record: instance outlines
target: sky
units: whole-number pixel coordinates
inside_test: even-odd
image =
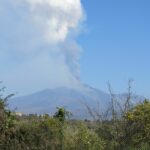
[[[46,88],[52,88],[60,86],[64,86],[78,88],[82,82],[91,86],[107,92],[107,82],[110,82],[115,92],[124,92],[127,88],[127,83],[129,79],[133,79],[133,91],[141,95],[144,95],[150,97],[149,89],[150,79],[150,72],[149,67],[150,61],[149,57],[150,57],[150,1],[148,0],[128,0],[124,1],[116,0],[80,0],[13,0],[1,0],[0,11],[0,68],[1,70],[0,79],[9,91],[21,94],[25,94]]]
[[[117,0],[107,0],[103,1],[99,0],[83,0],[83,5],[86,12],[87,17],[86,24],[86,33],[81,35],[78,40],[84,50],[82,55],[81,64],[81,77],[83,81],[95,87],[103,90],[108,92],[107,84],[108,80],[112,85],[112,88],[117,92],[122,92],[126,90],[128,85],[128,79],[133,79],[134,80],[132,84],[133,88],[133,92],[149,97],[150,95],[149,89],[150,85],[150,71],[149,67],[150,63],[150,11],[150,1],[146,0],[127,0],[123,1]]]

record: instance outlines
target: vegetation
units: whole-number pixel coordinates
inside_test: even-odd
[[[72,120],[69,119],[70,113],[63,108],[58,108],[58,111],[52,116],[45,114],[44,116],[32,115],[28,115],[18,116],[12,112],[7,109],[7,100],[11,95],[4,98],[1,95],[0,100],[0,150],[150,150],[150,101],[146,100],[143,102],[138,104],[133,107],[125,105],[124,109],[120,109],[121,111],[115,107],[115,102],[113,96],[111,107],[111,117],[106,117],[100,118],[96,120],[91,121],[85,120],[86,121]],[[130,103],[129,100],[128,98],[128,103]]]

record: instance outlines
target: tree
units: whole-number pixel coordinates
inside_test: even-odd
[[[3,94],[5,87],[2,87],[0,90],[0,149],[6,149],[6,146],[7,148],[9,141],[10,143],[10,135],[12,132],[14,125],[14,123],[15,119],[10,110],[7,109],[7,100],[15,94],[11,94],[7,96],[3,96]]]
[[[129,140],[131,144],[132,142],[134,145],[134,146],[140,147],[138,146],[143,146],[143,144],[149,145],[149,149],[150,147],[150,102],[149,100],[145,100],[144,102],[139,104],[125,114],[126,126],[129,128],[125,131],[127,131],[127,136],[130,135],[131,136]]]
[[[71,113],[68,111],[66,111],[66,109],[62,107],[58,108],[60,107],[56,108],[59,110],[55,113],[54,118],[58,119],[60,122],[64,122],[66,119],[70,117]]]
[[[60,148],[61,146],[61,150],[64,150],[64,124],[66,119],[70,117],[71,113],[70,112],[65,110],[66,109],[62,107],[60,108],[56,108],[59,110],[55,113],[54,118],[55,118],[59,120],[60,122],[60,139],[61,145]]]

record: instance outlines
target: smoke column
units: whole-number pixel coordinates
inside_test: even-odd
[[[1,21],[0,28],[0,34],[4,36],[0,36],[0,63],[1,63],[0,67],[3,68],[0,78],[9,87],[14,88],[18,91],[22,90],[29,91],[36,90],[48,87],[66,86],[71,87],[78,87],[80,83],[80,68],[79,61],[81,50],[80,46],[76,42],[76,37],[80,32],[81,26],[85,18],[83,11],[82,5],[80,0],[12,0],[2,0],[0,7],[0,17]],[[1,65],[5,63],[5,68]]]

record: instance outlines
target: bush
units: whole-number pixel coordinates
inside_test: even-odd
[[[125,115],[126,125],[128,128],[127,134],[129,135],[130,133],[130,143],[131,143],[136,147],[143,147],[143,145],[149,145],[150,148],[150,102],[147,100],[146,99],[143,103],[139,104],[132,109],[128,112]]]

